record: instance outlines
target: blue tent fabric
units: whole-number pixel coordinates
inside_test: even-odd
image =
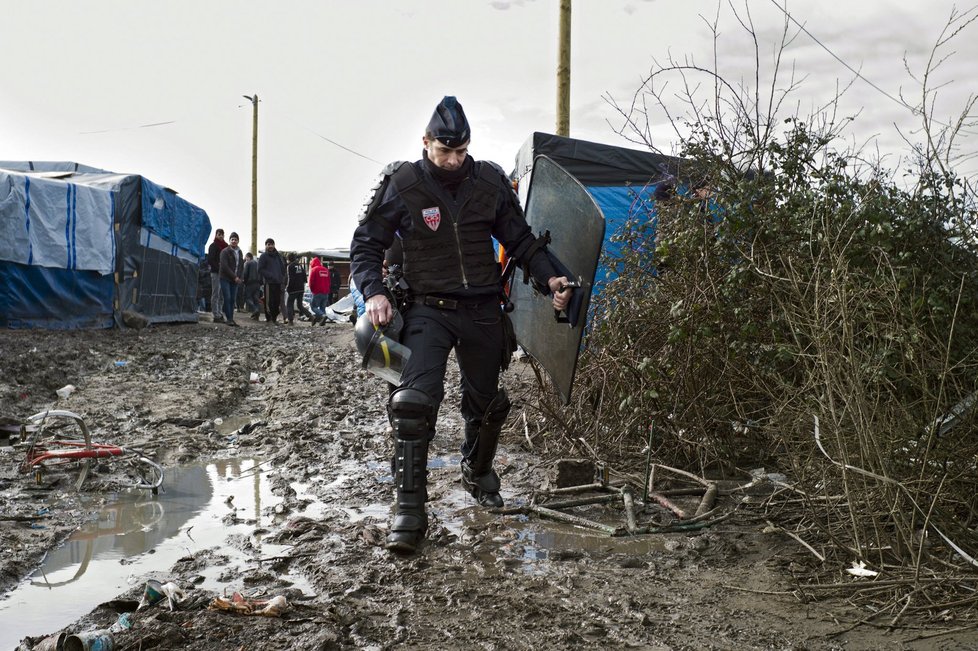
[[[197,258],[203,257],[206,243],[210,233],[210,224],[205,212],[193,204],[183,199],[172,191],[143,178],[142,183],[142,204],[143,226],[147,229],[176,246],[189,252]]]
[[[0,327],[89,328],[121,324],[121,313],[127,309],[142,313],[151,322],[197,321],[197,267],[211,230],[206,212],[165,188],[134,174],[117,174],[72,162],[9,161],[0,163]]]
[[[689,163],[679,158],[642,151],[537,132],[529,137],[517,154],[515,167],[512,177],[517,181],[521,197],[525,202],[528,183],[520,182],[529,177],[536,156],[545,155],[563,167],[584,186],[603,212],[606,222],[605,239],[595,281],[594,294],[599,294],[602,283],[616,278],[617,272],[610,263],[620,251],[621,245],[614,241],[629,221],[635,219],[648,219],[654,229],[656,217],[654,193],[661,183],[675,184],[677,178],[682,178],[684,169]]]
[[[112,276],[90,271],[79,271],[13,263],[0,263],[0,326],[14,328],[41,328],[52,329],[107,328],[113,325],[114,313],[113,309],[114,283]]]

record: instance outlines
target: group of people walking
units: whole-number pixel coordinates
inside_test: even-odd
[[[216,229],[214,241],[208,246],[207,259],[211,274],[211,310],[214,322],[236,327],[234,316],[239,292],[243,293],[243,306],[253,320],[259,321],[263,312],[267,323],[276,324],[282,315],[282,323],[293,325],[298,314],[311,321],[313,325],[327,322],[326,307],[337,300],[340,282],[338,270],[328,261],[325,266],[317,256],[313,258],[308,275],[296,253],[289,253],[286,258],[277,250],[273,237],[265,240],[265,250],[256,258],[249,252],[244,254],[238,246],[239,238],[233,231],[225,241],[223,229]],[[311,311],[305,307],[304,297],[307,279],[312,296]]]

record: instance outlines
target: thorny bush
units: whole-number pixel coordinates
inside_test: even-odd
[[[952,567],[973,574],[978,553],[978,440],[974,405],[978,378],[978,246],[973,188],[947,164],[953,132],[935,138],[929,130],[900,186],[889,170],[839,146],[839,128],[822,120],[760,118],[743,91],[730,98],[731,88],[718,81],[714,90],[734,117],[693,112],[680,160],[695,161],[695,171],[679,172],[672,195],[649,204],[637,187],[631,220],[614,235],[622,253],[604,262],[616,271],[595,299],[575,386],[576,402],[562,417],[566,441],[581,442],[594,454],[638,473],[645,462],[647,444],[658,461],[715,476],[738,476],[761,464],[790,476],[789,496],[806,507],[789,524],[819,547],[835,568],[859,558],[875,567],[914,572]],[[646,83],[647,94],[656,75],[667,70],[684,75],[703,70],[676,65],[653,74]],[[561,413],[555,404],[542,405],[547,414]],[[649,133],[630,121],[635,133]]]

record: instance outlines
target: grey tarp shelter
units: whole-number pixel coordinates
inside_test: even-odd
[[[151,322],[196,322],[198,267],[211,227],[207,213],[170,190],[136,174],[118,174],[72,162],[0,161],[0,327],[65,329],[110,327],[121,324],[123,311],[139,312]]]

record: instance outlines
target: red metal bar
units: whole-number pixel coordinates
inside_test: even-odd
[[[73,459],[104,458],[123,455],[124,451],[121,447],[105,444],[92,443],[89,448],[84,442],[64,441],[54,441],[52,444],[80,449],[54,450],[45,450],[35,449],[35,454],[27,461],[28,465],[34,466],[49,460],[58,459]]]

